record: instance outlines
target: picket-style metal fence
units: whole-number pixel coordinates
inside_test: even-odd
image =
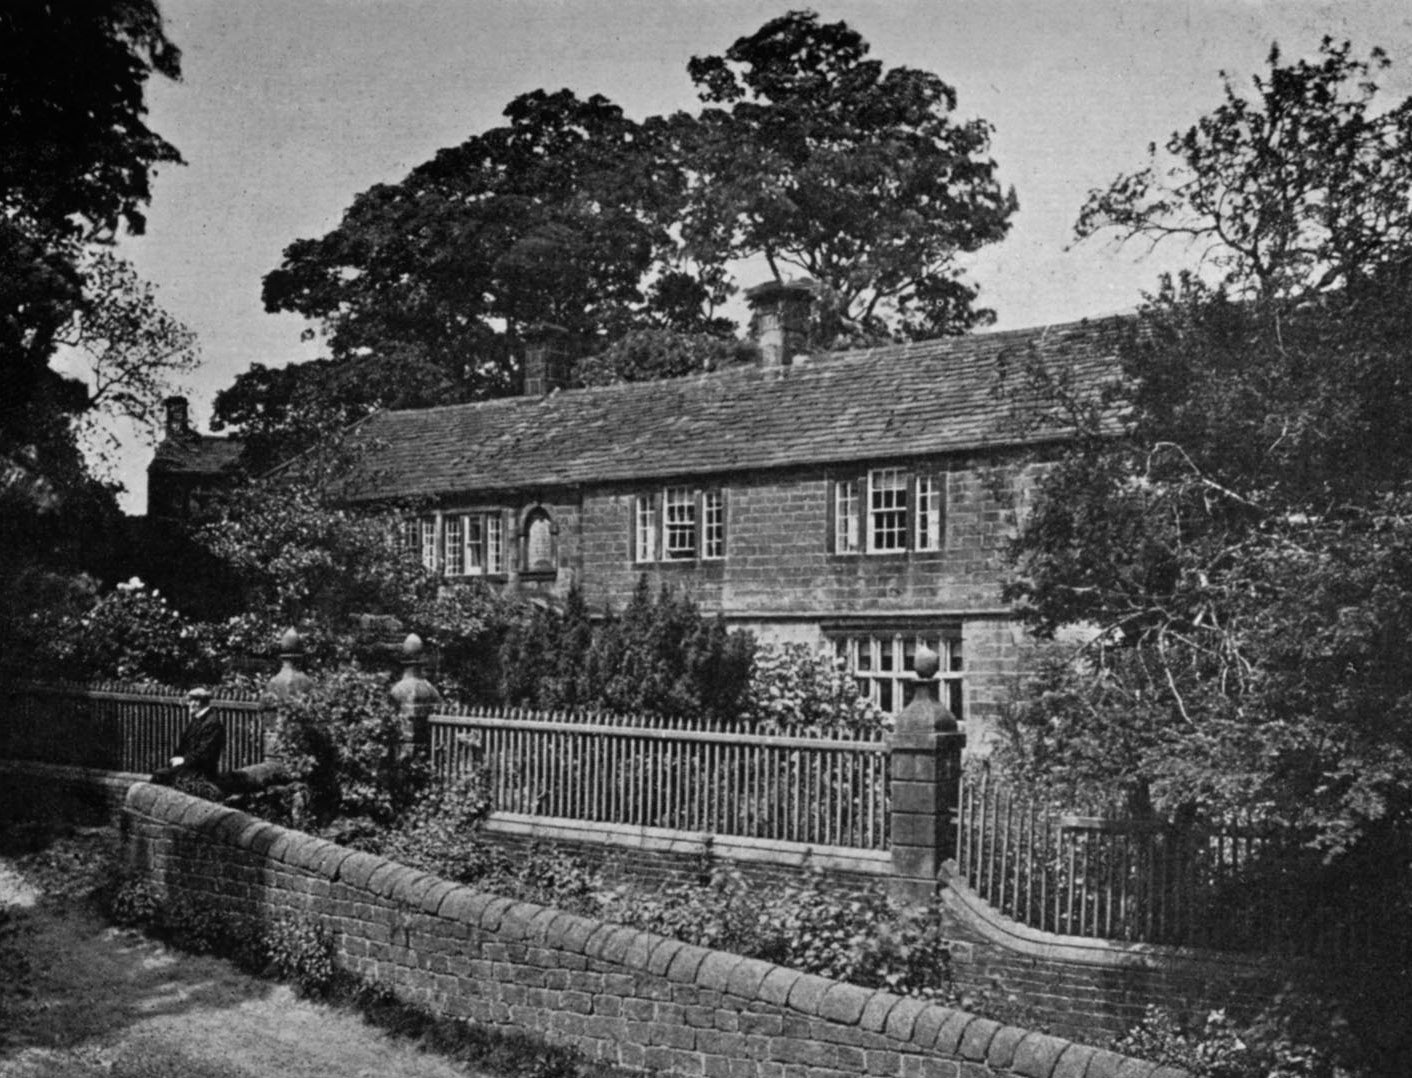
[[[1062,935],[1293,956],[1343,956],[1368,953],[1375,948],[1408,949],[1412,872],[1405,852],[1330,868],[1301,833],[1249,820],[1181,827],[1167,821],[1132,818],[1117,805],[1095,805],[1090,816],[1062,812],[1027,791],[1017,790],[985,766],[972,766],[963,779],[958,815],[956,855],[958,876],[994,909],[1025,925]]]
[[[1059,935],[1273,954],[1336,957],[1382,952],[1412,954],[1412,849],[1373,847],[1362,862],[1339,861],[1333,868],[1297,834],[1244,820],[1197,827],[1134,817],[1120,805],[1097,801],[1078,812],[1058,810],[1030,791],[1016,789],[982,764],[965,771],[956,807],[955,856],[958,876],[986,903],[1016,921]],[[449,706],[429,718],[432,767],[444,782],[482,770],[497,812],[880,851],[890,848],[890,750],[884,735],[785,736],[689,719]],[[0,756],[142,773],[165,765],[188,719],[180,692],[118,684],[52,685],[7,685],[0,725]],[[269,716],[258,697],[224,694],[212,703],[228,729],[224,768],[237,769],[262,760],[262,729]]]
[[[125,772],[147,773],[166,765],[189,719],[184,694],[169,688],[136,686],[124,683],[60,684],[23,683],[6,687],[4,721],[0,723],[0,755],[14,759],[27,759]],[[224,723],[227,735],[222,767],[234,770],[263,760],[262,705],[256,696],[226,693],[212,702],[213,710]]]
[[[794,737],[762,734],[698,720],[566,712],[542,713],[516,709],[468,708],[435,715],[431,720],[433,760],[439,774],[448,779],[477,766],[486,769],[497,810],[541,816],[843,847],[887,849],[889,831],[888,748],[881,736]]]

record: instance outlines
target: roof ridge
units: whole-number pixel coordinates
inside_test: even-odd
[[[740,364],[707,371],[694,371],[672,377],[557,389],[542,395],[528,396],[523,393],[484,399],[418,407],[381,409],[371,415],[420,414],[459,409],[479,409],[487,407],[509,407],[513,401],[528,406],[570,395],[610,395],[654,392],[666,385],[756,377],[788,378],[796,371],[800,377],[806,377],[828,365],[886,358],[889,354],[902,358],[917,353],[931,353],[951,346],[974,342],[992,343],[1002,339],[1044,339],[1051,335],[1098,325],[1103,322],[1128,320],[1133,314],[1119,313],[1003,330],[989,330],[851,349],[840,349],[808,354],[809,363],[765,368],[757,364]]]

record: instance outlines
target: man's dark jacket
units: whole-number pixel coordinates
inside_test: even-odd
[[[172,755],[184,759],[181,765],[161,769],[152,776],[151,781],[163,785],[175,785],[178,779],[190,776],[198,776],[214,784],[218,781],[217,765],[224,748],[226,735],[225,727],[209,708],[194,718],[183,733]]]

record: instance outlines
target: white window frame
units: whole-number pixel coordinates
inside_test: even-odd
[[[702,503],[701,514],[701,557],[705,560],[719,560],[725,557],[726,528],[725,501],[722,491],[716,489],[704,491],[701,496]]]
[[[867,479],[868,499],[866,536],[868,553],[899,553],[908,550],[909,500],[910,475],[906,470],[901,468],[870,469]]]
[[[484,516],[485,538],[485,570],[487,575],[502,575],[505,571],[504,520],[500,513],[489,513]]]
[[[668,487],[662,491],[662,532],[661,551],[663,560],[676,561],[696,560],[698,551],[698,532],[697,495],[693,489],[686,487]]]
[[[465,576],[478,576],[485,575],[485,517],[481,514],[466,514],[463,519],[463,534],[464,552],[463,563]]]
[[[915,476],[915,530],[913,548],[918,551],[928,552],[941,550],[943,544],[942,519],[942,477],[927,473]]]
[[[937,694],[939,701],[962,721],[965,702],[962,640],[955,632],[907,629],[898,631],[863,630],[833,634],[835,653],[847,672],[857,683],[860,694],[885,713],[896,715],[909,703],[911,687],[915,685],[914,664],[917,649],[924,646],[936,652],[940,659]]]
[[[433,572],[437,570],[437,554],[438,550],[437,519],[433,517],[422,517],[420,521],[420,556],[423,567]]]
[[[502,514],[495,511],[447,513],[442,515],[437,529],[438,518],[422,518],[418,523],[424,540],[427,526],[431,526],[434,534],[439,531],[433,552],[441,557],[441,573],[448,578],[458,578],[505,574],[504,522]],[[424,542],[422,549],[424,566],[427,549]]]
[[[466,549],[464,539],[466,515],[453,513],[444,516],[444,574],[449,577],[458,577],[466,575],[465,564]]]
[[[860,549],[859,493],[857,480],[848,479],[835,482],[835,517],[834,552],[840,554],[849,554],[858,553]]]
[[[633,561],[639,563],[648,563],[657,561],[657,520],[655,495],[637,495],[633,501]]]

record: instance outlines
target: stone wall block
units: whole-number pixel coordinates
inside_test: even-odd
[[[859,1023],[866,1008],[876,993],[874,990],[843,983],[834,983],[825,994],[818,1011],[820,1017],[829,1021],[851,1026]]]
[[[983,1061],[987,1059],[989,1047],[992,1040],[1002,1027],[1000,1023],[985,1018],[978,1018],[967,1026],[958,1048],[959,1053],[965,1060]]]
[[[834,986],[835,982],[812,974],[802,974],[791,988],[787,1001],[790,1007],[807,1015],[818,1015],[824,995]]]
[[[933,1042],[933,1048],[947,1054],[957,1054],[966,1029],[977,1017],[965,1011],[953,1010],[939,1029]]]
[[[743,998],[755,998],[766,978],[776,967],[769,963],[758,959],[747,958],[736,965],[731,971],[726,988],[727,993]]]
[[[378,868],[388,864],[387,860],[365,852],[354,852],[340,864],[336,879],[360,890],[367,889],[372,875]]]
[[[1012,1026],[1004,1026],[995,1033],[987,1050],[986,1061],[990,1066],[1001,1069],[1009,1069],[1014,1061],[1016,1052],[1021,1042],[1027,1036],[1028,1031]]]
[[[697,972],[710,953],[707,949],[692,945],[686,945],[674,955],[666,971],[668,980],[681,984],[694,984]]]
[[[1016,1048],[1013,1065],[1015,1072],[1025,1078],[1055,1078],[1058,1063],[1061,1056],[1070,1045],[1068,1041],[1047,1034],[1029,1033]]]

